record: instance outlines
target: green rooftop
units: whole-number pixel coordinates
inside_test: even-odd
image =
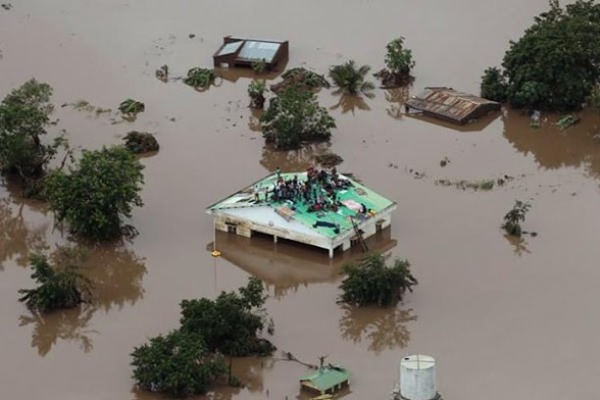
[[[351,376],[350,372],[341,366],[328,364],[327,366],[320,367],[317,371],[306,375],[300,378],[300,381],[302,385],[308,388],[316,390],[322,393],[333,391],[340,388],[344,384],[349,383]]]
[[[303,196],[296,196],[292,199],[275,199],[272,193],[278,182],[278,173],[270,175],[208,208],[209,211],[213,211],[244,207],[272,207],[280,215],[287,220],[295,220],[326,237],[333,238],[346,231],[353,229],[351,217],[355,217],[358,225],[363,219],[372,217],[376,218],[378,213],[395,204],[394,203],[347,176],[342,174],[339,175],[340,179],[347,183],[342,187],[333,188],[337,201],[337,209],[333,209],[329,206],[316,211],[309,211],[310,206],[314,204],[313,200],[306,201]],[[324,185],[315,185],[310,198],[324,198],[327,202],[333,203]],[[292,180],[296,177],[298,181],[304,183],[307,179],[307,172],[297,173],[280,173],[279,178],[285,181]],[[365,214],[360,212],[363,204],[369,212]]]

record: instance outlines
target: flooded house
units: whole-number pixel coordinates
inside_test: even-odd
[[[429,116],[461,125],[466,124],[495,111],[500,110],[501,104],[497,102],[491,101],[468,93],[460,92],[448,87],[427,87],[424,91],[406,101],[405,104],[405,110],[407,114],[414,112]]]
[[[223,37],[223,43],[213,56],[214,66],[231,68],[238,67],[251,67],[258,63],[264,62],[266,70],[273,70],[277,65],[285,63],[289,56],[289,45],[288,41],[283,41],[251,39],[238,38],[230,36]]]
[[[303,172],[273,173],[218,202],[208,207],[206,212],[213,217],[215,229],[247,237],[257,235],[270,236],[276,244],[279,238],[327,250],[331,259],[335,252],[343,252],[355,246],[360,246],[364,252],[369,248],[365,239],[391,226],[391,214],[397,207],[396,203],[378,194],[346,175],[338,173],[334,167],[331,171],[310,169]]]

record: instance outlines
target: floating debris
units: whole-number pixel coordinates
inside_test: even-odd
[[[564,130],[576,124],[582,119],[571,114],[561,117],[556,123],[556,124],[560,130]]]
[[[2,3],[1,5],[0,3],[0,7],[1,7],[6,10],[11,10],[13,6],[11,3]]]
[[[440,165],[441,167],[445,167],[446,165],[450,163],[450,161],[448,157],[443,157],[445,158],[440,161]]]
[[[155,71],[155,75],[157,78],[158,79],[164,82],[166,82],[168,81],[168,77],[169,69],[167,65],[164,65]]]
[[[477,191],[481,190],[484,191],[493,190],[496,181],[492,180],[468,181],[469,180],[452,181],[445,179],[439,179],[435,181],[435,185],[444,186],[453,186],[457,188],[462,190],[471,189]]]
[[[61,106],[63,107],[70,106],[74,109],[78,111],[88,112],[92,113],[96,113],[97,116],[104,113],[108,113],[112,112],[112,109],[106,108],[97,107],[91,104],[85,100],[78,100],[72,103],[66,103]]]

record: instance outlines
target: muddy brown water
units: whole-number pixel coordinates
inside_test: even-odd
[[[164,84],[154,77],[154,69],[168,63],[172,77],[180,77],[192,66],[211,66],[211,56],[226,34],[290,39],[290,66],[307,65],[318,71],[348,59],[381,68],[385,42],[403,34],[417,61],[411,94],[429,85],[445,85],[476,93],[483,68],[499,63],[509,39],[515,39],[548,2],[544,0],[516,1],[473,0],[414,2],[351,0],[289,2],[265,1],[173,2],[108,0],[101,2],[21,0],[10,11],[0,10],[0,96],[33,76],[54,86],[57,124],[51,131],[67,130],[72,143],[89,149],[117,142],[130,129],[155,131],[162,147],[156,156],[145,158],[144,207],[135,211],[131,221],[141,233],[132,242],[91,249],[85,270],[99,283],[95,305],[41,317],[32,315],[16,300],[18,288],[31,286],[25,255],[35,249],[51,251],[70,242],[42,205],[20,199],[13,187],[0,187],[0,387],[2,399],[158,399],[162,397],[133,390],[129,352],[150,337],[177,327],[180,299],[208,296],[243,285],[250,272],[264,279],[272,296],[266,306],[276,325],[273,343],[303,360],[314,363],[321,354],[350,368],[355,375],[347,399],[385,399],[395,384],[400,357],[410,353],[429,353],[438,359],[438,387],[446,399],[595,398],[600,351],[598,266],[600,144],[593,138],[600,126],[598,117],[587,112],[580,124],[566,131],[557,130],[551,115],[540,130],[529,128],[529,119],[511,111],[464,130],[403,115],[400,106],[405,93],[375,90],[375,97],[358,102],[321,92],[320,101],[331,110],[338,124],[331,143],[288,153],[275,153],[265,148],[247,106],[248,76],[232,74],[219,86],[199,94],[175,79]],[[216,244],[223,243],[221,259],[211,258],[212,224],[203,208],[280,166],[284,170],[304,168],[314,152],[326,147],[345,158],[340,170],[351,171],[369,186],[399,203],[389,236],[380,238],[382,248],[409,260],[420,283],[401,306],[392,310],[354,310],[336,304],[339,266],[320,254],[290,249],[256,238],[251,241],[219,235]],[[221,399],[298,398],[298,377],[306,371],[301,365],[283,361],[248,358],[234,361],[233,369],[248,385],[247,389],[219,389],[210,396]],[[59,105],[83,98],[96,106],[115,109],[128,96],[145,101],[147,110],[134,122],[123,122],[114,114],[95,115]],[[519,241],[506,238],[499,229],[501,218],[517,198],[534,204],[524,227],[539,234]],[[496,179],[506,174],[516,178],[504,186],[485,193],[435,186],[435,179]],[[439,163],[446,156],[451,162],[443,169]]]

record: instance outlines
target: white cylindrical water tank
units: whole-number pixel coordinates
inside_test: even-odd
[[[411,400],[430,400],[435,398],[437,393],[435,367],[435,358],[425,355],[412,355],[403,358],[400,364],[400,394],[404,399]]]

